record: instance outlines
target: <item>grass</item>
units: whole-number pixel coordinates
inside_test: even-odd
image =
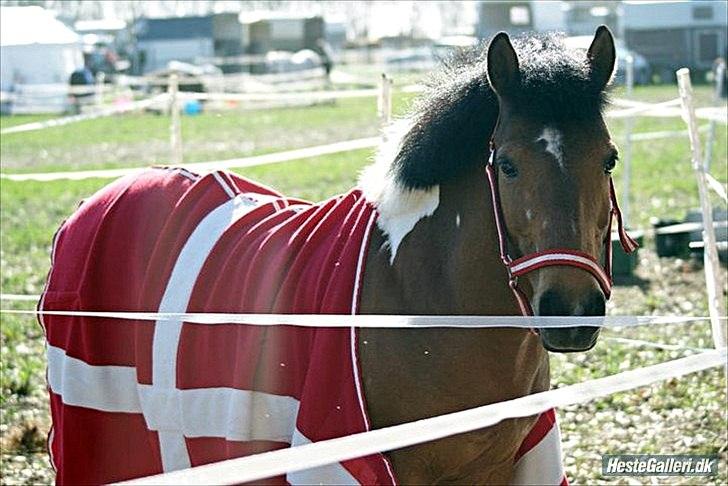
[[[635,437],[643,439],[637,452],[661,453],[711,451],[725,454],[725,378],[720,369],[561,410],[569,476],[583,482],[601,482],[598,472],[598,451],[619,451]],[[244,156],[374,135],[377,123],[374,99],[364,98],[311,107],[208,114],[182,118],[186,162]],[[85,169],[166,163],[168,154],[168,118],[144,113],[114,117],[45,130],[0,137],[0,150],[3,173]],[[48,269],[50,240],[57,226],[74,210],[79,201],[107,183],[105,179],[41,183],[0,181],[0,288],[3,293],[40,293]],[[42,330],[32,318],[0,314],[0,425],[3,465],[8,458],[29,455],[39,471],[34,480],[42,482],[50,477],[43,451],[42,436],[48,425]],[[634,144],[632,166],[632,226],[648,226],[650,216],[678,217],[699,204],[686,136]],[[701,271],[685,262],[657,258],[645,251],[638,274],[640,284],[617,288],[610,306],[614,314],[707,314]],[[317,201],[354,185],[357,172],[370,161],[372,151],[358,151],[247,169],[238,172],[272,186],[289,195]],[[553,385],[560,386],[678,357],[681,353],[627,348],[604,341],[592,353],[553,357]],[[702,347],[711,347],[709,326],[695,325],[688,328],[651,328],[604,334]],[[712,173],[724,183],[728,176],[725,126],[718,127]],[[685,129],[680,119],[637,119],[634,132]],[[634,98],[651,101],[666,100],[677,96],[674,87],[636,88]],[[0,117],[0,128],[42,119],[35,117]],[[612,120],[609,125],[617,144],[624,138],[624,120]],[[395,96],[395,113],[403,113],[411,101],[411,96]],[[707,87],[699,87],[697,98],[705,105],[711,96]],[[21,303],[3,303],[3,307],[28,308]],[[679,422],[676,410],[692,411]],[[614,174],[620,186],[622,165]],[[717,481],[726,481],[724,469]]]
[[[182,128],[185,162],[197,162],[255,155],[289,149],[318,145],[328,142],[376,135],[378,123],[374,98],[354,98],[302,108],[217,112],[183,117]],[[59,171],[164,164],[169,163],[169,117],[144,112],[104,118],[38,131],[6,135],[0,138],[0,149],[3,154],[3,171],[24,172]],[[38,121],[38,116],[20,117],[0,117],[0,127],[4,128],[21,123]],[[404,111],[412,96],[398,96],[394,107],[395,113]]]

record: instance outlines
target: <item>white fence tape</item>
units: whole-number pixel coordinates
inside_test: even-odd
[[[108,107],[87,113],[20,125],[9,127],[2,130],[0,134],[4,135],[37,130],[65,125],[98,118],[105,117],[132,111],[140,110],[154,105],[158,103],[163,103],[167,97],[166,93],[147,99]]]
[[[302,92],[268,93],[203,93],[181,92],[180,97],[186,99],[225,101],[238,101],[251,102],[274,101],[279,102],[330,101],[338,99],[343,99],[369,97],[377,96],[378,89],[361,89],[359,90],[334,90]]]
[[[604,336],[599,339],[636,347],[647,347],[657,349],[672,351],[682,351],[705,352],[713,350],[709,348],[700,348],[681,345],[674,345],[643,340],[610,336]]]
[[[250,157],[204,162],[184,165],[185,168],[199,171],[246,167],[287,161],[377,146],[381,140],[377,137],[371,137],[300,149]],[[287,96],[300,100],[301,95],[309,96],[313,99],[323,100],[341,98],[352,98],[377,95],[377,90],[343,90],[341,91],[324,91],[316,93],[299,93],[287,95],[273,94],[251,94],[243,95],[227,93],[180,93],[181,97],[189,99],[268,101]],[[150,99],[135,102],[117,107],[112,107],[91,113],[27,124],[6,128],[0,134],[15,133],[64,125],[81,121],[140,109],[166,101],[167,95],[163,94]],[[94,178],[115,178],[146,170],[144,167],[114,169],[42,173],[16,174],[0,174],[0,178],[16,181],[27,181],[80,180]],[[638,104],[625,110],[611,111],[606,116],[618,117],[630,116],[645,110],[674,105],[679,99],[656,104],[648,104],[619,99],[620,103]],[[668,131],[633,135],[636,140],[667,137]],[[414,84],[403,91],[419,91],[423,88]],[[680,116],[679,108],[675,108],[670,116]]]
[[[198,74],[187,74],[179,72],[180,80],[180,85],[193,84],[201,84],[205,85],[218,83],[236,84],[250,82],[265,84],[274,84],[293,83],[325,77],[325,70],[319,66],[303,70],[280,73],[257,74],[243,73],[213,74],[204,73]],[[167,86],[169,75],[176,71],[167,69],[163,74],[139,76],[117,75],[115,83],[122,86]]]
[[[4,101],[11,101],[17,99],[51,97],[61,95],[74,95],[95,94],[99,92],[106,93],[122,91],[123,87],[111,84],[72,85],[60,83],[62,84],[49,84],[15,85],[13,91],[0,91],[0,98]]]
[[[29,301],[38,302],[40,298],[40,295],[30,294],[0,294],[0,300],[5,301]]]
[[[188,312],[184,313],[150,312],[77,311],[65,310],[17,310],[5,309],[0,311],[7,314],[65,316],[151,321],[180,321],[197,324],[211,325],[220,324],[240,324],[264,326],[288,325],[306,327],[349,327],[372,328],[427,328],[436,327],[459,328],[497,328],[506,327],[529,328],[560,328],[581,326],[602,327],[631,327],[647,325],[680,324],[710,320],[710,317],[670,316],[489,316],[465,315],[394,315],[366,314],[353,315],[347,314],[277,314]]]
[[[682,137],[688,138],[689,134],[688,130],[679,130],[677,131],[666,131],[644,132],[635,133],[630,135],[630,139],[633,141],[643,141],[667,138]],[[704,132],[709,131],[710,125],[706,124],[698,128],[700,132]]]
[[[380,137],[370,137],[299,149],[243,158],[230,159],[186,164],[181,165],[187,169],[200,172],[223,169],[237,168],[271,164],[355,150],[376,147],[380,142]],[[62,172],[19,174],[0,174],[0,178],[16,181],[28,181],[80,180],[94,178],[116,178],[149,169],[147,168],[122,168],[114,169]]]
[[[240,484],[373,454],[402,448],[490,426],[510,418],[532,416],[549,409],[582,403],[618,392],[649,385],[656,382],[714,367],[725,365],[726,353],[725,349],[718,351],[710,351],[565,387],[476,408],[320,442],[196,467],[139,479],[121,484],[151,485],[174,484]]]
[[[636,115],[642,115],[643,113],[681,105],[680,104],[680,100],[678,98],[658,103],[651,103],[628,100],[619,100],[619,104],[623,106],[627,106],[629,107],[619,110],[611,110],[607,112],[607,117],[617,118],[630,117]]]
[[[728,195],[725,187],[717,180],[710,174],[705,170],[705,177],[708,184],[713,191],[724,201],[728,204]]]
[[[671,101],[642,107],[636,107],[618,110],[611,110],[606,113],[606,117],[616,119],[630,117],[637,115],[643,117],[653,117],[664,118],[681,117],[682,113],[681,109],[673,105],[675,101]],[[725,107],[705,107],[696,109],[696,118],[718,122],[724,124],[728,124],[728,112]]]

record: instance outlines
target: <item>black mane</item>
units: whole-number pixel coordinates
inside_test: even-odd
[[[489,139],[498,115],[497,97],[488,83],[486,65],[487,43],[459,52],[444,61],[442,68],[428,79],[426,93],[416,102],[411,115],[413,126],[402,140],[399,152],[390,168],[396,180],[407,189],[426,188],[451,180],[466,170],[483,163]],[[520,37],[512,41],[519,58],[520,84],[508,98],[514,109],[542,122],[587,121],[599,116],[607,100],[606,93],[590,78],[590,68],[584,51],[566,50],[560,35],[552,34]]]

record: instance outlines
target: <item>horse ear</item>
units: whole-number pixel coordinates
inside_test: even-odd
[[[508,92],[508,90],[518,82],[519,76],[519,65],[517,56],[508,36],[505,32],[500,32],[490,42],[487,53],[487,68],[488,78],[491,86],[497,94],[502,95]]]
[[[588,60],[591,67],[591,77],[602,90],[609,82],[613,76],[616,58],[616,54],[613,36],[611,32],[604,24],[597,28],[594,39],[587,53]]]

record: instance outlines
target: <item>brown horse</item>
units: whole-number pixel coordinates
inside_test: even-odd
[[[568,51],[556,37],[529,37],[515,42],[515,50],[505,33],[494,37],[483,57],[477,52],[455,59],[431,86],[429,96],[419,104],[399,135],[393,132],[374,165],[363,174],[361,186],[381,214],[370,243],[361,304],[361,313],[510,315],[521,314],[508,286],[507,274],[499,256],[491,194],[484,169],[490,138],[499,148],[497,155],[503,216],[514,257],[555,247],[576,249],[601,259],[610,216],[609,175],[618,157],[601,113],[605,102],[605,90],[614,70],[615,52],[612,34],[601,26],[587,54]],[[549,389],[548,350],[565,352],[589,350],[596,342],[598,327],[542,330],[540,336],[523,329],[460,330],[456,329],[364,329],[358,337],[365,394],[374,427],[382,427],[523,396]],[[536,418],[510,419],[490,428],[388,453],[399,480],[405,484],[507,484],[512,478],[515,453]],[[550,267],[531,273],[521,283],[537,315],[604,315],[606,297],[591,274],[571,267]]]
[[[214,312],[286,314],[437,314],[578,316],[603,314],[610,287],[608,272],[611,214],[618,214],[610,176],[617,155],[601,115],[616,57],[611,33],[602,26],[587,54],[567,51],[557,37],[525,37],[512,45],[505,33],[496,36],[486,50],[468,51],[448,63],[412,116],[396,125],[357,189],[317,204],[291,199],[234,174],[218,171],[202,176],[180,169],[152,169],[117,180],[86,200],[63,225],[54,239],[51,271],[39,307],[43,311],[159,311],[153,322],[111,321],[84,315],[43,315],[48,357],[48,380],[54,427],[49,441],[59,483],[109,483],[332,438],[544,391],[549,387],[548,351],[584,351],[595,345],[598,327],[544,328],[539,334],[525,329],[355,329],[182,322],[178,312]],[[378,454],[278,476],[272,481],[295,484],[454,483],[561,482],[562,473],[527,479],[515,459],[543,445],[541,463],[558,463],[557,433],[531,441],[541,417],[508,420],[490,428],[388,453],[390,461]]]

